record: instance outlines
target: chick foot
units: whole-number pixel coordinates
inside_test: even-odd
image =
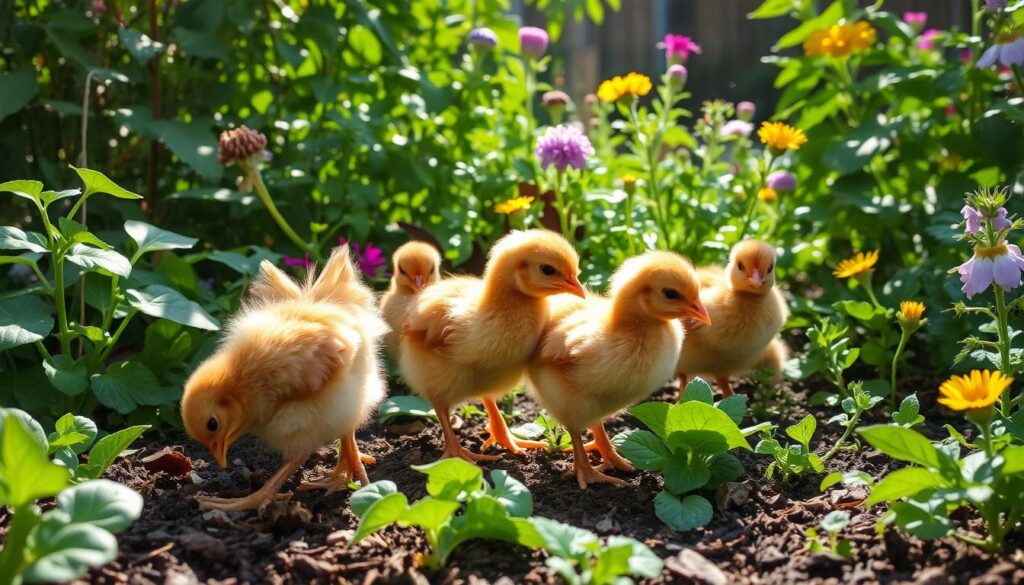
[[[194,496],[201,509],[228,511],[241,511],[261,509],[274,501],[285,500],[292,498],[292,492],[277,493],[281,487],[307,457],[302,456],[286,460],[264,486],[257,491],[247,496],[239,498],[221,498],[209,496]]]
[[[606,475],[591,465],[588,454],[578,432],[572,432],[572,436],[574,457],[574,471],[580,489],[586,490],[589,483],[607,483],[621,487],[627,485],[626,481]]]
[[[356,443],[354,433],[349,433],[341,439],[339,457],[335,470],[328,475],[320,479],[301,483],[298,490],[305,491],[323,489],[330,493],[346,489],[356,478],[362,486],[368,485],[369,481],[363,463],[375,463],[376,461],[373,457],[361,454]]]
[[[584,449],[587,453],[596,451],[601,455],[602,462],[597,468],[598,471],[604,471],[609,469],[613,469],[630,472],[636,471],[634,466],[627,460],[619,455],[611,442],[603,425],[603,421],[591,427],[592,432],[595,437],[593,441],[584,444]]]
[[[496,461],[499,457],[473,453],[466,450],[460,445],[459,441],[454,432],[449,415],[449,411],[448,406],[434,401],[433,406],[438,415],[439,423],[441,424],[444,442],[444,448],[441,459],[452,458],[461,458],[471,463],[475,463],[479,461]]]
[[[727,398],[735,394],[732,388],[728,377],[717,377],[716,381],[722,392],[723,398]]]
[[[538,449],[547,447],[547,443],[538,441],[520,439],[512,435],[494,399],[487,397],[482,399],[488,416],[488,423],[487,427],[488,435],[480,450],[485,451],[495,444],[500,445],[516,455],[524,454],[526,449]]]

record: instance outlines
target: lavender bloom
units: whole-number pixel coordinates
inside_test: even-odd
[[[1006,8],[1007,0],[986,0],[986,7],[988,11],[995,11]]]
[[[720,131],[720,136],[725,137],[749,137],[754,129],[753,124],[747,121],[741,120],[732,120],[723,125]]]
[[[1000,207],[997,212],[997,216],[992,219],[992,226],[994,230],[998,231],[1012,227],[1012,223],[1008,218],[1008,212],[1004,207]]]
[[[752,121],[756,113],[756,108],[755,104],[749,101],[744,101],[737,104],[736,109],[736,115],[738,119],[748,122]]]
[[[1015,65],[1024,65],[1024,38],[1017,38],[1011,39],[1005,38],[987,49],[977,61],[977,67],[984,69],[996,64],[1008,67]]]
[[[785,193],[795,191],[797,184],[797,180],[795,175],[788,171],[777,171],[770,174],[767,178],[767,186],[779,192]]]
[[[1024,268],[1024,259],[1018,246],[1011,244],[1005,244],[990,248],[976,248],[974,256],[958,268],[962,284],[962,290],[969,300],[975,295],[985,291],[993,282],[1007,292],[1021,285],[1021,275]]]
[[[479,27],[469,32],[468,39],[469,44],[476,47],[485,48],[494,48],[497,43],[497,36],[495,32],[489,28],[485,27]]]
[[[546,53],[549,42],[549,35],[545,30],[535,27],[522,27],[519,31],[519,38],[522,52],[527,55],[537,59],[541,58]]]
[[[965,205],[960,212],[966,224],[965,233],[968,234],[976,234],[981,228],[981,222],[983,218],[982,214],[976,209],[969,205]]]
[[[560,125],[548,128],[543,136],[538,139],[536,150],[536,155],[540,158],[542,167],[546,169],[553,164],[560,172],[564,172],[569,166],[582,170],[585,166],[588,158],[595,152],[588,138],[575,126]]]
[[[688,78],[688,72],[685,66],[681,64],[675,64],[670,66],[667,72],[669,80],[676,89],[681,89],[685,84]]]

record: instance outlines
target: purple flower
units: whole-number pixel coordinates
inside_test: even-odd
[[[960,212],[966,224],[965,233],[968,234],[976,234],[981,228],[981,222],[983,218],[982,214],[976,209],[969,205],[965,205]]]
[[[497,36],[495,32],[489,28],[485,27],[480,27],[472,30],[468,36],[468,41],[470,45],[482,48],[494,48],[497,43]]]
[[[736,114],[738,119],[748,122],[752,121],[756,113],[756,108],[755,104],[749,101],[744,101],[737,104],[736,109]]]
[[[1008,218],[1008,212],[1004,207],[1000,207],[997,212],[997,216],[991,219],[993,229],[998,231],[1012,227],[1012,223]]]
[[[916,43],[916,47],[918,50],[927,51],[932,50],[936,48],[935,40],[943,34],[941,30],[935,29],[930,29],[921,34]]]
[[[681,89],[685,84],[688,78],[688,72],[685,66],[681,64],[674,64],[669,67],[667,72],[669,80],[676,89]]]
[[[697,44],[689,37],[681,35],[667,34],[658,46],[666,51],[666,61],[671,64],[685,64],[691,54],[701,54],[701,47]]]
[[[903,21],[915,30],[919,31],[923,29],[927,21],[927,13],[923,12],[906,12],[903,16]]]
[[[977,61],[977,67],[982,69],[987,68],[995,64],[999,64],[1008,67],[1015,65],[1024,65],[1024,38],[999,38],[996,43],[987,49]]]
[[[986,6],[987,10],[991,11],[995,11],[1006,8],[1007,0],[986,0]]]
[[[570,166],[580,170],[585,167],[587,159],[595,152],[588,138],[575,126],[560,125],[553,127],[549,127],[543,136],[538,139],[536,150],[536,155],[540,158],[542,167],[546,169],[553,163],[559,171],[564,171]]]
[[[1024,259],[1018,246],[1011,244],[1004,244],[990,248],[976,248],[974,256],[958,268],[962,284],[962,290],[969,300],[975,295],[985,291],[993,282],[1007,292],[1021,285],[1021,274],[1024,269]]]
[[[720,136],[725,137],[749,137],[754,129],[753,123],[743,120],[731,120],[722,126],[720,132]]]
[[[368,242],[365,249],[357,242],[350,242],[341,236],[338,240],[338,246],[348,244],[350,249],[353,253],[356,266],[366,275],[372,277],[378,277],[381,268],[385,265],[387,261],[382,249]]]
[[[795,190],[797,185],[797,180],[795,175],[788,171],[777,171],[770,174],[767,178],[767,186],[779,192],[791,192]]]
[[[313,264],[308,253],[306,253],[303,257],[299,258],[282,255],[282,261],[285,266],[301,268],[308,270],[312,268]]]
[[[547,50],[549,42],[549,35],[545,30],[535,27],[522,27],[519,31],[519,38],[522,52],[527,55],[536,59],[543,57]]]

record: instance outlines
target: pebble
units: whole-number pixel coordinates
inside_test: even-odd
[[[713,563],[692,549],[685,548],[675,556],[670,558],[666,561],[665,566],[671,573],[704,585],[726,585],[730,582],[726,574]]]

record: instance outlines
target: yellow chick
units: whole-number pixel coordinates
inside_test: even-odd
[[[393,274],[389,289],[381,299],[381,312],[390,330],[385,336],[385,345],[392,359],[397,362],[401,328],[408,309],[414,297],[422,290],[440,279],[441,256],[437,249],[425,242],[411,241],[400,246],[393,255]]]
[[[572,438],[575,474],[581,490],[594,481],[625,486],[625,481],[602,474],[601,469],[611,468],[632,471],[633,467],[614,450],[604,429],[603,418],[647,397],[672,377],[683,340],[682,317],[708,323],[708,313],[701,303],[699,282],[692,264],[677,254],[653,251],[627,260],[612,277],[609,298],[594,297],[572,303],[561,302],[553,309],[550,323],[542,339],[538,355],[529,368],[530,387],[545,409],[565,427]],[[590,446],[601,454],[603,464],[598,470],[591,466],[587,453]],[[583,444],[581,434],[589,426],[595,441],[589,446]]]
[[[234,511],[258,508],[273,500],[291,496],[277,492],[292,474],[315,450],[340,437],[341,450],[336,471],[321,480],[303,484],[300,488],[340,489],[356,478],[365,485],[368,481],[363,463],[373,460],[359,454],[354,431],[366,421],[387,390],[377,355],[378,339],[387,328],[376,314],[374,293],[361,281],[349,257],[347,246],[335,250],[317,279],[310,277],[302,287],[266,260],[261,265],[261,271],[239,313],[230,320],[219,349],[196,369],[185,385],[181,411],[188,434],[208,448],[219,464],[227,467],[229,447],[242,436],[250,432],[284,455],[284,463],[259,491],[243,498],[196,497],[201,507]]]
[[[731,251],[729,264],[725,269],[709,268],[698,270],[703,285],[701,297],[710,315],[712,325],[686,323],[686,337],[676,370],[683,385],[693,376],[700,375],[714,378],[727,398],[734,393],[730,385],[730,376],[752,371],[764,358],[780,361],[786,346],[771,346],[788,316],[788,308],[781,292],[774,287],[776,254],[771,245],[755,240],[746,240],[736,244]]]
[[[399,356],[401,374],[411,389],[431,402],[440,420],[445,442],[444,457],[461,457],[469,461],[493,460],[497,457],[472,453],[462,448],[453,430],[448,414],[451,407],[472,398],[481,398],[487,411],[489,436],[483,447],[498,444],[518,454],[524,448],[541,447],[544,443],[520,440],[512,437],[494,399],[508,392],[523,378],[527,364],[536,349],[549,314],[548,296],[566,292],[582,297],[585,293],[577,278],[579,258],[573,247],[560,235],[545,230],[513,231],[498,241],[492,249],[482,278],[458,277],[445,279],[427,288],[415,297],[403,325]]]

